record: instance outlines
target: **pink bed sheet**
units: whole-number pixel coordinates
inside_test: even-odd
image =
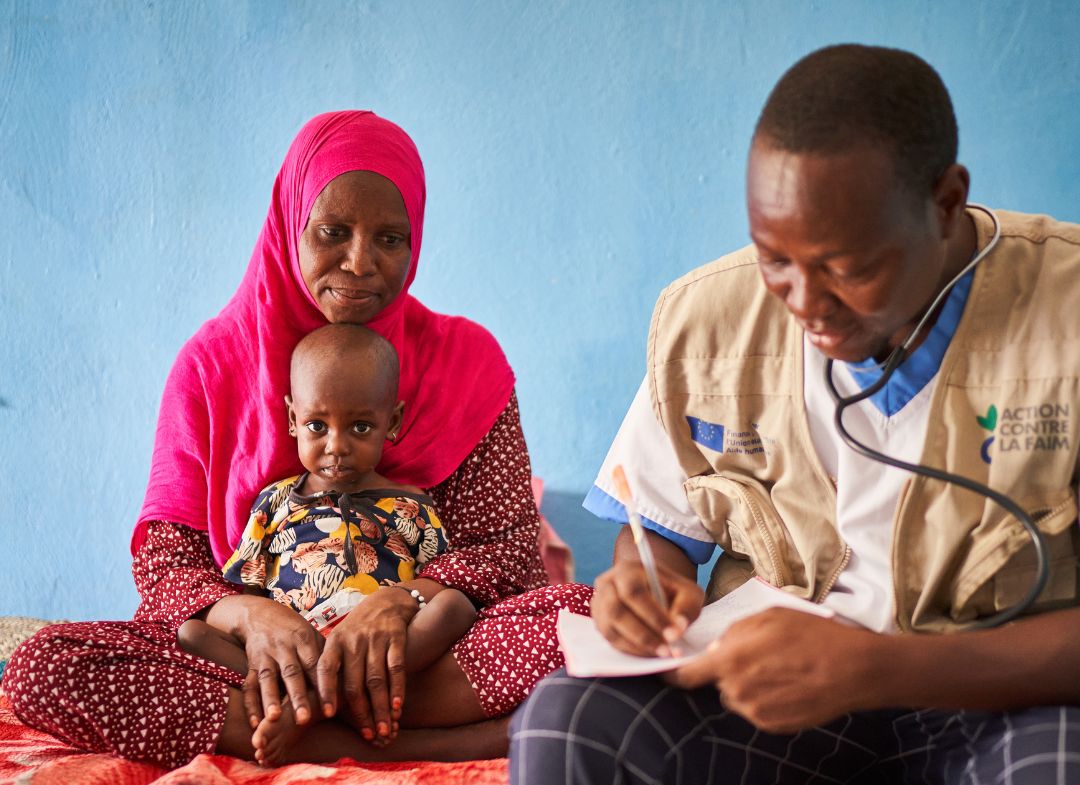
[[[231,757],[216,755],[200,755],[184,767],[169,771],[156,766],[128,761],[108,755],[81,753],[49,735],[30,728],[19,721],[5,696],[0,693],[0,783],[18,783],[22,785],[215,785],[287,785],[316,782],[334,785],[504,785],[508,782],[506,759],[457,763],[416,762],[385,764],[363,764],[344,759],[332,765],[296,764],[269,770]]]

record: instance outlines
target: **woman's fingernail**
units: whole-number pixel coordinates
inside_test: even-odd
[[[333,716],[335,712],[334,705],[328,702],[323,704],[323,709],[324,715],[328,718]]]
[[[259,721],[258,717],[252,713],[249,718],[249,723],[253,730],[258,727]]]
[[[297,724],[304,725],[310,720],[310,713],[308,709],[302,707],[297,709],[295,715]]]
[[[384,736],[388,735],[389,731],[389,727],[387,723],[383,722],[379,722],[377,727],[379,736]]]
[[[393,709],[398,710],[402,707],[402,699],[399,697],[394,697],[392,700],[392,705]]]
[[[361,731],[361,735],[365,740],[370,741],[374,738],[375,735],[371,728],[367,727],[363,727]]]
[[[665,644],[660,644],[656,649],[656,655],[663,658],[670,657],[671,653],[669,647]]]

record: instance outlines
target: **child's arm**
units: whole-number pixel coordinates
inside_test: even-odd
[[[178,643],[184,651],[214,662],[235,672],[245,674],[249,671],[245,648],[237,638],[198,619],[190,619],[182,624],[178,631]]]
[[[468,632],[476,617],[476,609],[466,595],[456,590],[448,589],[438,593],[412,620],[408,627],[406,640],[405,659],[406,672],[410,673],[425,670],[441,657]]]

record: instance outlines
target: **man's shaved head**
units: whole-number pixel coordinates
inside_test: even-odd
[[[892,159],[896,180],[918,197],[927,196],[942,173],[957,160],[958,130],[950,97],[939,75],[928,63],[910,52],[888,48],[848,44],[822,48],[801,59],[782,76],[768,97],[754,133],[754,142],[792,153],[843,154],[865,144],[883,149]]]

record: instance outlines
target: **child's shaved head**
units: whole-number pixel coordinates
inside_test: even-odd
[[[305,336],[294,349],[291,362],[290,383],[294,392],[305,383],[301,380],[320,379],[322,383],[352,387],[359,378],[364,380],[363,386],[374,394],[381,392],[380,401],[393,405],[397,398],[399,363],[395,349],[385,338],[364,326],[344,323],[333,323],[317,329]]]
[[[399,362],[393,346],[381,336],[362,326],[335,322],[305,336],[292,352],[290,394],[285,396],[291,434],[297,439],[299,459],[308,472],[303,483],[305,493],[335,492],[347,493],[387,483],[376,473],[385,441],[396,441],[403,421],[404,404],[397,400]]]

